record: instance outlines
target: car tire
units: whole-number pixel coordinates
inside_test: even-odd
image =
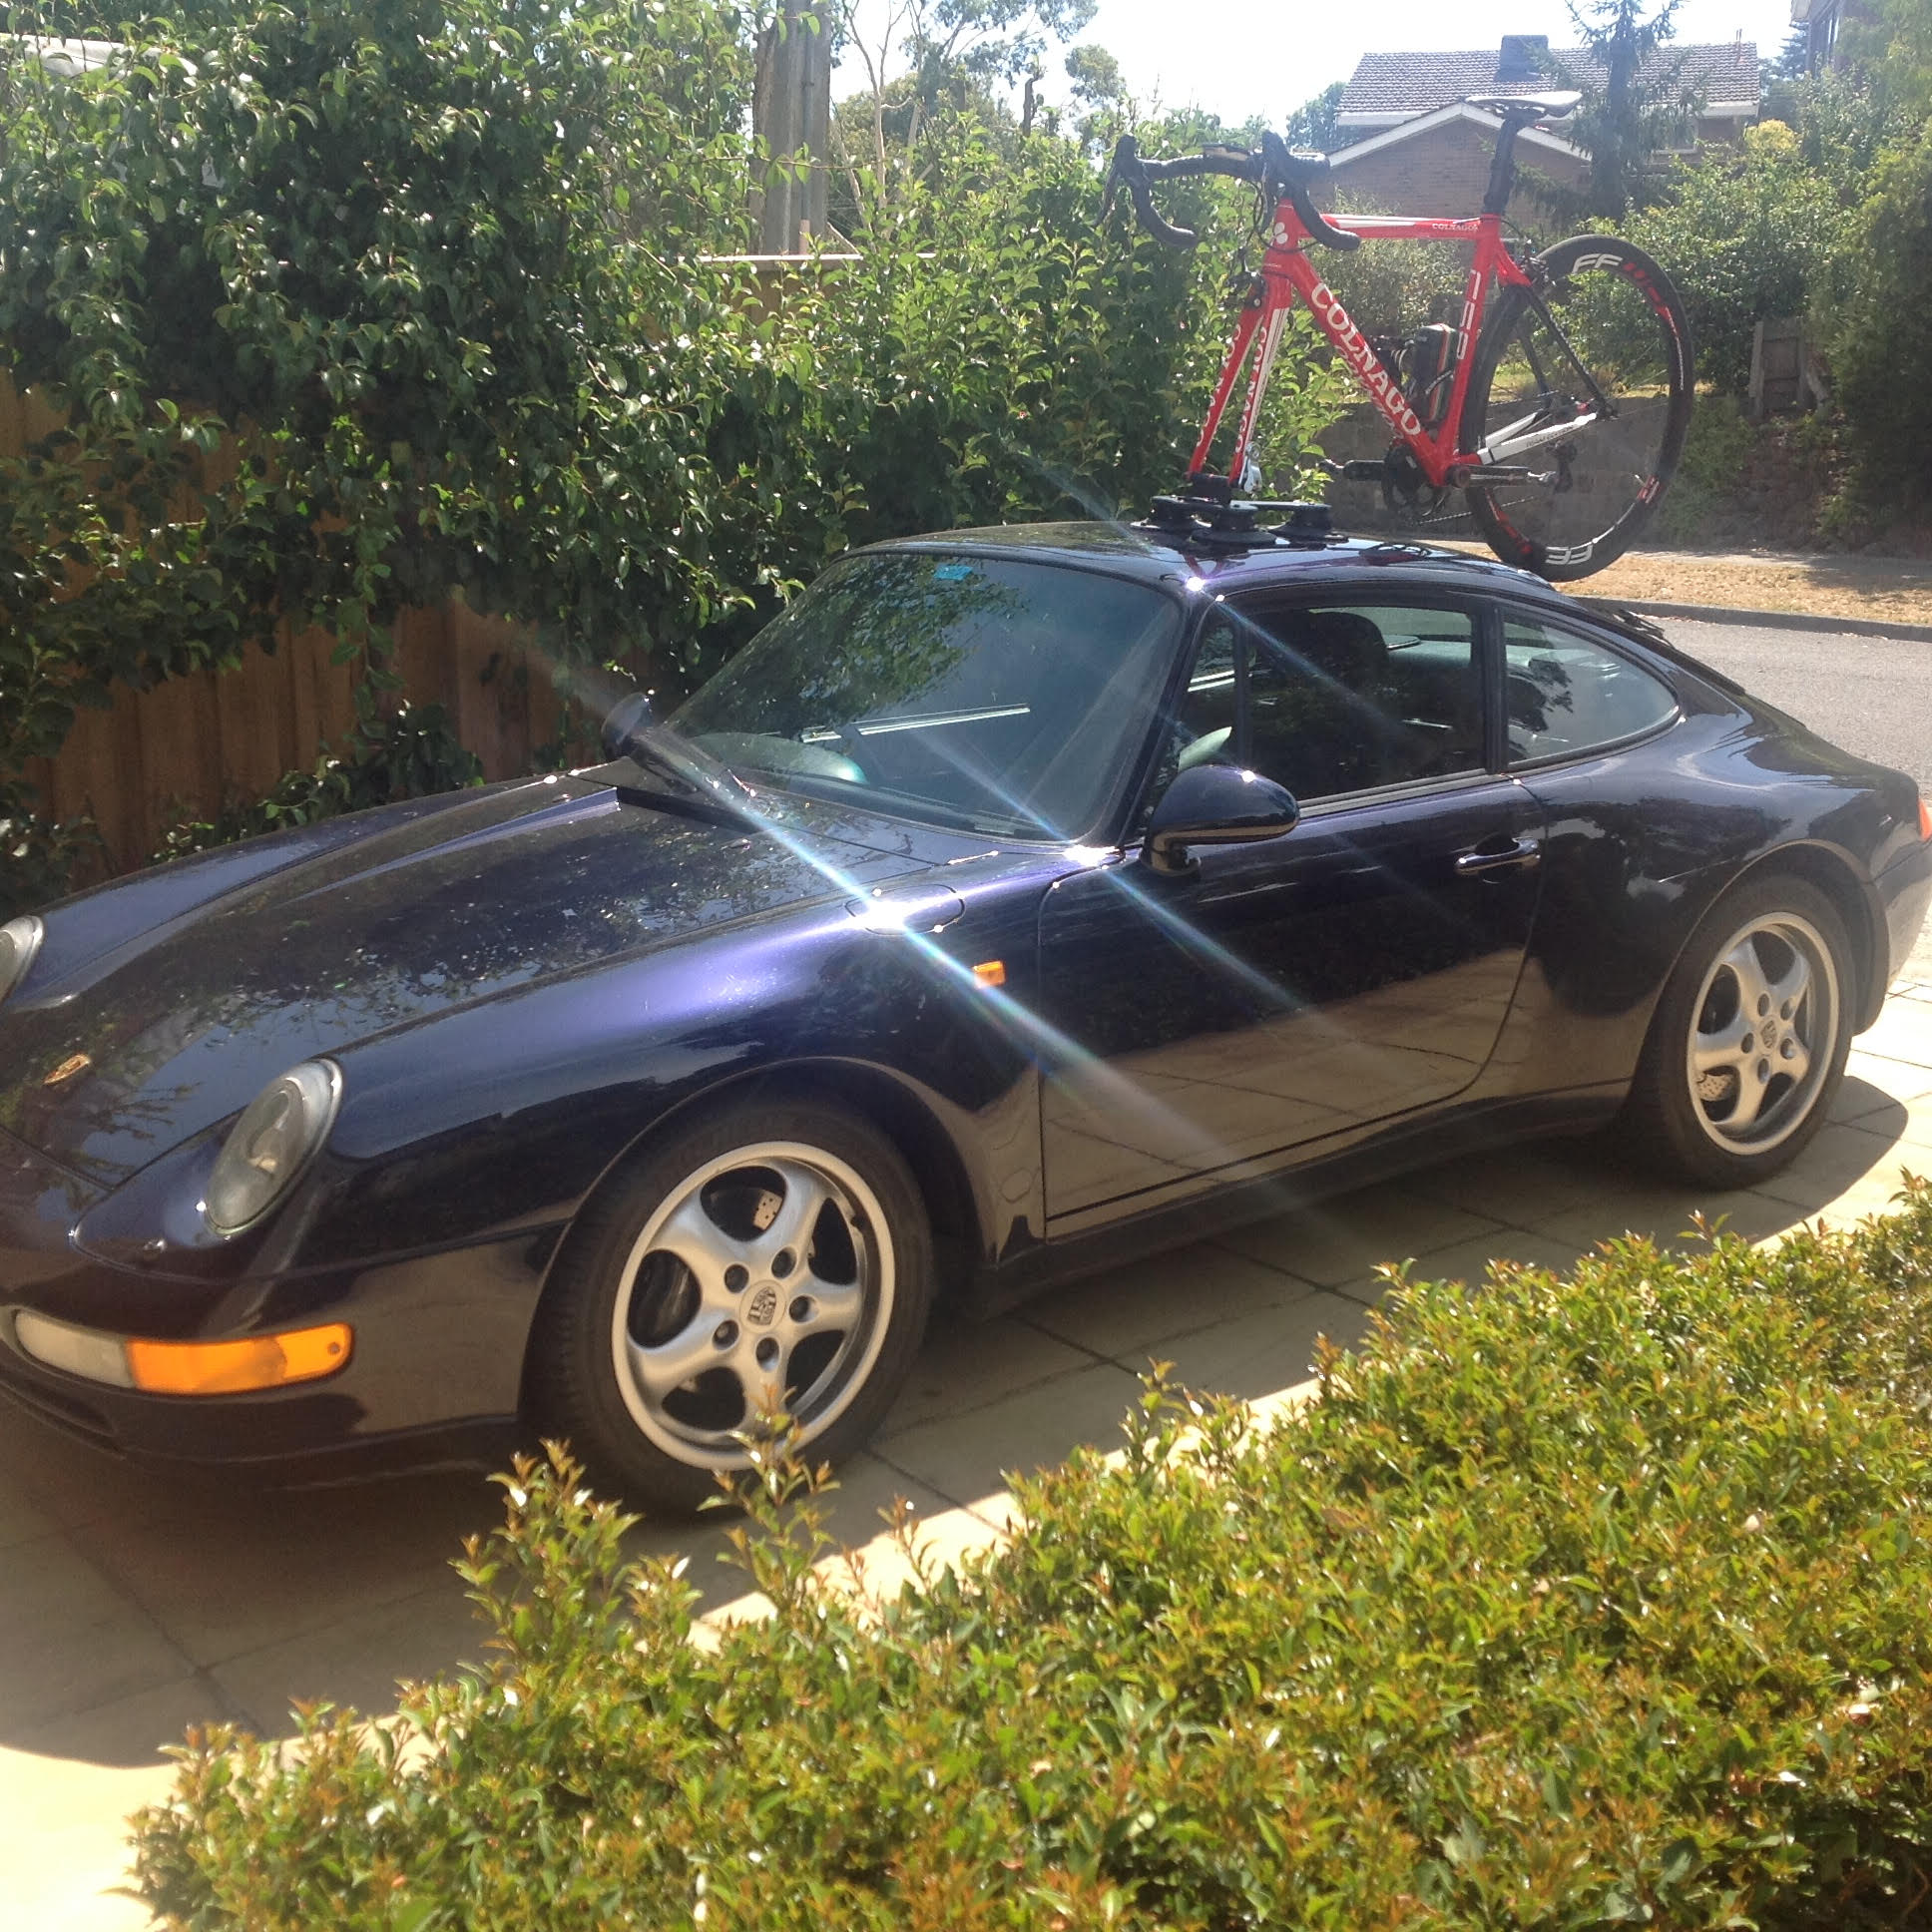
[[[574,1225],[538,1315],[530,1362],[529,1411],[541,1430],[567,1437],[593,1474],[647,1508],[686,1513],[720,1492],[720,1477],[747,1466],[741,1434],[760,1430],[780,1407],[793,1418],[796,1445],[814,1461],[837,1461],[865,1443],[904,1380],[923,1336],[933,1293],[932,1239],[920,1192],[891,1141],[865,1119],[832,1105],[745,1102],[699,1119],[657,1139],[602,1189]]]
[[[1626,1131],[1640,1154],[1675,1177],[1726,1189],[1748,1187],[1790,1166],[1822,1125],[1843,1074],[1851,1038],[1852,953],[1842,916],[1821,891],[1793,875],[1760,875],[1723,896],[1700,923],[1675,969],[1657,1008],[1625,1115]]]

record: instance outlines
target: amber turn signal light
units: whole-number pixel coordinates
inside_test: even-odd
[[[130,1339],[125,1345],[133,1386],[148,1392],[178,1395],[211,1395],[267,1389],[328,1376],[346,1365],[353,1350],[352,1330],[347,1324],[333,1323],[304,1329],[225,1341],[189,1342]]]
[[[1932,841],[1932,803],[1921,797],[1918,806],[1920,836],[1924,840]]]
[[[971,969],[976,980],[985,985],[993,987],[1003,986],[1006,978],[1006,972],[1003,961],[995,959],[974,964]]]

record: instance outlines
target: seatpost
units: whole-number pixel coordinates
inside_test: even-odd
[[[1495,150],[1482,210],[1483,215],[1505,215],[1515,182],[1514,148],[1518,134],[1527,123],[1505,114],[1497,135]]]

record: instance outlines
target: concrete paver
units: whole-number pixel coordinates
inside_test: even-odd
[[[22,1489],[0,1481],[0,1566],[10,1567],[12,1560],[7,1554],[14,1546],[33,1542],[56,1534],[59,1526],[56,1518],[40,1506]]]
[[[1430,1252],[1460,1240],[1500,1231],[1505,1222],[1416,1191],[1407,1181],[1388,1182],[1242,1228],[1222,1237],[1219,1244],[1322,1287],[1337,1287],[1364,1277],[1379,1261]]]
[[[208,1673],[215,1700],[243,1713],[249,1726],[269,1735],[292,1732],[291,1707],[295,1701],[321,1698],[379,1713],[393,1705],[398,1679],[419,1679],[480,1658],[486,1633],[455,1574],[448,1572],[438,1584],[405,1597],[348,1609],[329,1623],[234,1655]]]
[[[1056,1464],[1079,1445],[1113,1446],[1122,1417],[1138,1394],[1137,1374],[1111,1361],[1089,1361],[1086,1366],[1044,1384],[1009,1395],[984,1407],[931,1420],[878,1440],[875,1452],[895,1469],[958,1502],[969,1503],[999,1489],[1007,1472],[1027,1473]]]
[[[194,1676],[194,1666],[167,1632],[64,1536],[56,1534],[10,1550],[0,1584],[0,1631],[5,1631],[6,1713],[9,1728],[42,1726],[70,1711],[82,1711]]]
[[[1811,1211],[1821,1211],[1827,1204],[1818,1197],[1827,1193],[1831,1202],[1840,1202],[1853,1193],[1867,1194],[1882,1189],[1887,1198],[1900,1187],[1902,1171],[1912,1166],[1912,1149],[1892,1135],[1870,1132],[1858,1125],[1825,1126],[1816,1137],[1799,1164],[1759,1185],[1757,1192],[1776,1200],[1788,1201]]]
[[[134,1902],[113,1895],[126,1880],[129,1859],[124,1818],[133,1810],[166,1797],[173,1767],[157,1763],[128,1769],[57,1756],[9,1750],[0,1768],[0,1799],[6,1818],[0,1829],[0,1898],[6,1902],[6,1924],[23,1932],[136,1932],[153,1922]]]
[[[904,1390],[889,1410],[877,1436],[881,1441],[920,1423],[992,1403],[1002,1397],[1089,1366],[1093,1353],[1025,1323],[1009,1319],[983,1323],[963,1322],[941,1317],[934,1325]]]
[[[1802,1216],[1797,1206],[1748,1191],[1718,1192],[1632,1180],[1625,1185],[1609,1187],[1590,1199],[1533,1218],[1533,1232],[1584,1251],[1601,1242],[1636,1230],[1667,1246],[1684,1247],[1698,1243],[1697,1217],[1753,1240],[1776,1237]]]
[[[1027,1325],[1091,1353],[1141,1371],[1149,1356],[1174,1337],[1260,1311],[1277,1309],[1312,1292],[1313,1282],[1215,1242],[1149,1257],[1044,1298],[1027,1309]]]
[[[220,1510],[226,1546],[221,1562],[211,1564],[205,1541],[208,1511],[191,1503],[101,1519],[75,1529],[72,1540],[93,1565],[145,1609],[197,1667],[209,1667],[286,1639],[329,1628],[345,1617],[416,1595],[450,1579],[447,1560],[467,1534],[488,1531],[501,1515],[496,1493],[466,1476],[404,1479],[376,1514],[352,1488],[323,1491],[304,1496],[270,1494],[233,1497]]]
[[[0,1923],[16,1932],[135,1932],[145,1917],[109,1890],[123,1880],[125,1813],[166,1793],[172,1774],[156,1750],[191,1722],[227,1719],[285,1733],[289,1698],[316,1694],[384,1709],[397,1677],[426,1675],[478,1654],[483,1632],[447,1564],[462,1535],[499,1519],[500,1493],[473,1476],[423,1476],[337,1492],[264,1496],[118,1465],[0,1408]],[[1729,1196],[1655,1184],[1598,1141],[1479,1154],[1092,1278],[987,1325],[940,1324],[870,1453],[847,1466],[829,1503],[835,1534],[861,1549],[867,1586],[889,1592],[905,1568],[880,1519],[898,1494],[912,1501],[916,1539],[942,1562],[993,1542],[1014,1520],[1004,1473],[1054,1464],[1081,1442],[1112,1448],[1149,1357],[1170,1359],[1185,1382],[1252,1398],[1268,1413],[1302,1399],[1317,1334],[1352,1341],[1382,1290],[1375,1263],[1413,1255],[1416,1275],[1477,1277],[1495,1257],[1557,1267],[1627,1229],[1678,1239],[1698,1208],[1757,1239],[1814,1216],[1848,1220],[1888,1205],[1902,1167],[1932,1173],[1932,984],[1913,984],[1858,1043],[1832,1122],[1787,1176]],[[729,1524],[711,1519],[634,1531],[640,1552],[684,1552],[715,1619],[751,1613],[741,1573],[719,1563]]]
[[[1282,1308],[1261,1310],[1164,1341],[1160,1355],[1171,1363],[1176,1380],[1193,1389],[1251,1400],[1307,1380],[1322,1336],[1341,1348],[1361,1340],[1368,1327],[1368,1310],[1360,1303],[1327,1291],[1315,1291]],[[1144,1373],[1148,1363],[1125,1354],[1122,1365]]]

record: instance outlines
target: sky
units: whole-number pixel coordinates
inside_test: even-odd
[[[1574,45],[1577,36],[1564,0],[1457,0],[1450,5],[1401,0],[1349,5],[1333,0],[1100,0],[1094,21],[1078,38],[1106,47],[1120,61],[1131,92],[1144,107],[1201,106],[1235,124],[1255,114],[1278,128],[1295,107],[1333,81],[1346,79],[1366,51],[1466,49],[1496,46],[1504,33],[1544,33],[1554,46]],[[1685,0],[1678,13],[1676,40],[1681,45],[1733,40],[1741,30],[1764,57],[1774,56],[1789,32],[1789,0]],[[1046,99],[1065,99],[1060,57],[1049,55]],[[861,77],[841,71],[834,94],[853,92]]]

